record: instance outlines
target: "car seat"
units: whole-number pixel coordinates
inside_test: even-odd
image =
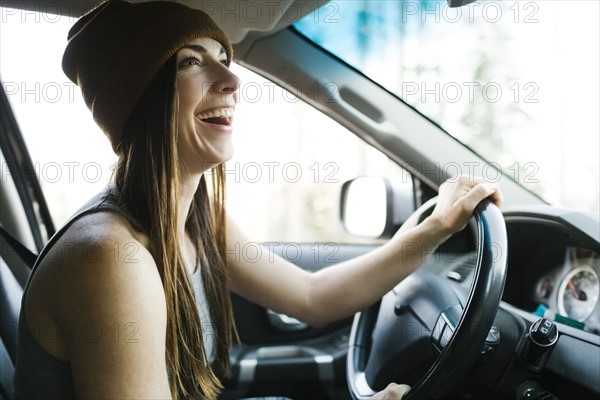
[[[37,255],[30,251],[18,241],[0,225],[0,400],[8,399],[12,391],[13,378],[17,352],[18,332],[18,323],[22,297],[25,283]]]

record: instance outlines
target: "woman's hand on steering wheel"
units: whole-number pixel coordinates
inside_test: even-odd
[[[434,210],[430,218],[434,220],[438,226],[442,226],[448,235],[458,232],[464,228],[473,214],[475,207],[484,199],[489,197],[499,208],[502,202],[502,196],[497,185],[494,183],[486,182],[483,178],[468,176],[460,176],[448,180],[440,186],[438,200]]]
[[[379,392],[372,397],[371,400],[401,400],[404,396],[406,394],[411,390],[410,386],[404,384],[400,384],[390,383],[384,390]]]

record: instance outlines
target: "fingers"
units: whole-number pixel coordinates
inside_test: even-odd
[[[406,394],[411,390],[410,386],[403,384],[399,384],[391,383],[382,391],[376,394],[371,400],[401,400],[404,396]]]
[[[405,394],[406,394],[410,391],[411,387],[407,385],[403,384],[399,385],[392,384],[387,387],[389,388],[391,397],[388,397],[388,399],[392,400],[401,400]]]
[[[501,207],[503,200],[499,187],[496,183],[488,182],[481,177],[465,176],[461,176],[452,178],[443,183],[440,188],[440,192],[442,191],[442,187],[446,186],[445,190],[453,190],[446,187],[450,186],[461,192],[466,193],[463,199],[465,202],[464,204],[466,209],[473,209],[484,199],[489,197],[491,201],[495,203],[499,207]]]
[[[494,186],[494,192],[489,196],[493,203],[494,202],[498,207],[502,207],[503,203],[503,197],[499,187],[495,184],[493,184]]]
[[[485,198],[490,198],[497,206],[501,206],[502,202],[502,196],[496,183],[490,183],[481,178],[476,177],[460,176],[448,180],[441,185],[439,191],[439,198],[433,213],[432,217],[437,227],[442,227],[444,232],[450,235],[462,229],[467,223],[477,205]]]
[[[465,208],[471,210],[475,208],[482,200],[489,197],[491,201],[495,203],[500,208],[502,201],[502,196],[497,185],[493,183],[482,182],[480,183],[476,183],[466,194],[463,199]]]

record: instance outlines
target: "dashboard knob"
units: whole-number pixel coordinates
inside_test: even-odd
[[[534,323],[530,328],[530,337],[533,342],[537,345],[542,347],[546,347],[551,346],[557,341],[558,337],[558,330],[554,322],[550,320],[545,318],[541,318]]]
[[[520,355],[519,359],[529,369],[536,372],[540,372],[549,356],[553,346],[557,341],[559,336],[557,327],[552,320],[544,318],[540,318],[531,325],[529,331],[528,338],[524,341],[522,346],[519,351]]]

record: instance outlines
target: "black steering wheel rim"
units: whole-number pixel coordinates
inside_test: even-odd
[[[474,216],[476,228],[476,264],[473,281],[465,306],[451,338],[427,372],[412,387],[411,391],[405,396],[405,400],[424,399],[440,399],[452,392],[461,381],[473,363],[478,357],[496,315],[502,296],[506,277],[507,259],[507,242],[506,229],[502,213],[491,201],[485,200],[475,209]],[[360,400],[369,398],[375,392],[368,384],[364,370],[373,325],[378,313],[375,306],[355,316],[349,343],[347,363],[347,374],[349,389],[354,399]],[[434,198],[420,207],[411,217],[418,220],[435,206],[438,198]]]

